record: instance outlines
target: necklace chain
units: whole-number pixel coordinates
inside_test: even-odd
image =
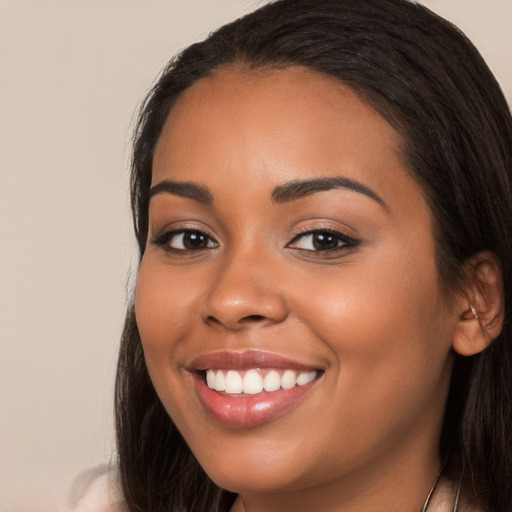
[[[438,474],[430,491],[422,508],[420,512],[426,512],[430,504],[433,495],[435,491],[441,476],[447,463],[448,458],[446,458],[442,465]],[[452,512],[458,512],[458,509],[461,491],[463,475],[463,471],[461,471],[460,476],[458,482],[456,494],[453,508]]]

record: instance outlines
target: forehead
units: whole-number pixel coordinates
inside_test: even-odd
[[[165,179],[202,182],[212,187],[224,187],[227,179],[243,188],[253,190],[266,183],[274,185],[291,180],[342,175],[379,190],[380,197],[397,193],[397,183],[415,188],[415,183],[410,178],[401,158],[402,139],[393,127],[352,89],[338,80],[318,72],[298,67],[279,69],[251,70],[233,67],[220,70],[211,76],[198,81],[183,93],[170,113],[156,148],[153,166],[153,185]]]

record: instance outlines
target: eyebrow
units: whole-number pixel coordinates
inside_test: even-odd
[[[296,180],[277,186],[272,193],[272,200],[277,203],[283,203],[296,200],[316,193],[341,188],[347,189],[368,196],[386,209],[388,209],[387,205],[381,197],[371,189],[365,185],[357,181],[341,176],[329,177],[306,180]]]
[[[213,196],[207,187],[187,182],[175,182],[168,180],[164,180],[150,188],[149,195],[150,199],[156,195],[163,193],[166,193],[194,200],[207,205],[213,203]]]
[[[335,177],[328,177],[305,180],[295,180],[277,186],[273,191],[271,197],[273,202],[278,203],[284,203],[292,201],[321,192],[341,188],[347,189],[365,195],[378,203],[386,209],[389,209],[381,197],[368,187],[357,181],[341,176]],[[213,203],[213,195],[207,187],[188,182],[176,182],[168,180],[164,180],[150,188],[149,197],[150,199],[156,195],[166,193],[194,200],[204,204],[209,205]]]

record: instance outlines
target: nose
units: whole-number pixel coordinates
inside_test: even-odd
[[[282,322],[286,317],[288,313],[287,307],[279,285],[279,276],[275,269],[260,258],[246,254],[244,255],[233,255],[221,263],[214,276],[204,305],[203,316],[205,322],[211,325],[221,326],[229,330],[241,330],[252,327],[276,324]]]

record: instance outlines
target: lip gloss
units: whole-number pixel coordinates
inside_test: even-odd
[[[284,412],[302,400],[311,387],[317,382],[316,380],[304,385],[295,387],[287,390],[282,389],[271,392],[263,391],[256,395],[247,395],[243,394],[237,395],[223,394],[209,388],[200,374],[196,374],[194,379],[196,391],[200,400],[205,408],[217,421],[229,425],[243,427],[255,426],[270,420]]]
[[[282,414],[302,400],[319,379],[287,389],[279,389],[275,391],[263,391],[253,395],[241,393],[237,394],[232,394],[216,391],[207,386],[204,376],[205,370],[220,368],[227,370],[272,369],[290,369],[298,372],[305,371],[319,371],[314,366],[302,364],[276,354],[257,351],[248,351],[244,352],[217,352],[200,356],[192,361],[189,368],[193,375],[196,392],[205,409],[218,421],[224,424],[239,427],[249,427],[258,425],[270,420]]]

